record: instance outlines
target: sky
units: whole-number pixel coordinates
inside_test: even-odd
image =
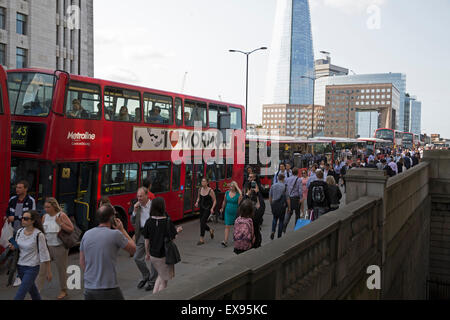
[[[256,52],[249,57],[249,84],[248,123],[261,123],[268,62],[275,16],[276,0],[94,0],[94,35],[95,77],[164,90],[245,105],[245,56],[237,53],[229,53],[229,49],[248,51],[267,45],[269,50]],[[448,95],[450,91],[450,43],[448,33],[450,29],[450,0],[310,0],[312,29],[315,59],[322,58],[320,50],[331,52],[332,63],[349,69],[358,74],[393,72],[405,73],[407,77],[407,92],[422,102],[422,130],[428,134],[437,133],[450,139],[450,107]]]

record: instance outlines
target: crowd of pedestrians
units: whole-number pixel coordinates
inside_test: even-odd
[[[166,262],[167,243],[175,240],[182,231],[182,227],[176,227],[167,214],[165,200],[151,193],[151,181],[146,179],[131,202],[129,213],[135,232],[133,238],[127,233],[127,229],[107,197],[101,199],[96,215],[98,226],[84,233],[80,245],[80,266],[84,273],[84,296],[86,300],[124,299],[117,280],[117,253],[122,249],[132,256],[141,277],[137,277],[137,288],[156,293],[165,289],[175,274],[174,264]],[[383,170],[391,177],[404,172],[419,164],[422,150],[391,150],[387,148],[366,156],[356,157],[344,154],[332,164],[328,163],[325,157],[316,155],[312,158],[315,162],[307,169],[294,168],[288,163],[281,164],[273,179],[269,194],[269,203],[273,217],[270,239],[281,238],[293,219],[295,225],[302,219],[314,221],[338,209],[345,190],[345,175],[355,168],[369,168],[375,170]],[[28,193],[29,184],[21,180],[16,187],[16,195],[10,199],[7,214],[7,220],[14,230],[14,239],[7,249],[15,255],[14,283],[18,288],[15,299],[22,300],[28,292],[33,300],[41,300],[40,292],[48,281],[58,281],[59,291],[58,299],[68,298],[67,281],[67,272],[69,248],[62,242],[60,232],[72,233],[76,227],[74,221],[64,212],[56,199],[47,197],[44,206],[45,214],[41,217],[36,210],[36,202]],[[209,232],[211,240],[215,239],[214,229],[208,226],[208,218],[218,212],[223,215],[225,230],[221,246],[225,248],[229,246],[231,235],[236,255],[261,247],[263,236],[261,232],[266,206],[258,175],[250,168],[246,171],[242,191],[234,180],[231,184],[219,208],[218,200],[206,177],[202,179],[195,205],[199,210],[200,238],[197,245],[205,245],[205,233]],[[51,271],[51,262],[55,263],[58,277],[54,278]]]

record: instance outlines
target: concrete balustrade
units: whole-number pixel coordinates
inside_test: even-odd
[[[149,295],[144,299],[242,299],[246,300],[263,299],[425,299],[427,295],[427,283],[429,276],[437,281],[450,280],[450,152],[432,152],[425,153],[425,162],[389,180],[382,171],[371,169],[351,169],[347,175],[347,205],[322,217],[304,228],[272,242],[259,249],[250,251],[226,261],[206,273],[188,278],[179,277],[171,281],[167,289],[157,295]],[[381,290],[368,290],[367,283],[369,266],[379,266],[381,270]]]

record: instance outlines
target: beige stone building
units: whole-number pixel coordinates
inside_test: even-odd
[[[275,104],[271,105],[263,105],[263,128],[267,130],[268,135],[279,133],[280,136],[309,137],[312,135],[312,120],[313,112],[312,105],[296,105]],[[315,136],[322,133],[324,129],[324,106],[314,105],[314,128]]]
[[[385,84],[363,84],[341,85],[334,85],[326,86],[326,100],[324,124],[324,136],[354,138],[359,136],[364,137],[372,137],[376,129],[381,128],[387,128],[396,129],[396,119],[400,104],[400,92],[392,83]]]

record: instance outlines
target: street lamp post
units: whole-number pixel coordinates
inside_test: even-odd
[[[245,106],[246,114],[246,120],[245,118],[246,123],[246,127],[247,127],[248,111],[248,80],[249,74],[248,76],[249,64],[249,55],[257,51],[262,50],[267,50],[267,47],[262,47],[260,48],[259,48],[249,52],[246,52],[238,50],[229,50],[229,52],[236,53],[241,53],[245,55],[246,55],[246,102]]]
[[[315,77],[301,76],[302,79],[309,79],[313,81],[313,95],[312,112],[312,134],[311,138],[314,138],[314,120],[315,102],[315,84],[316,80],[321,78],[328,77],[328,75],[323,75],[325,76]]]

